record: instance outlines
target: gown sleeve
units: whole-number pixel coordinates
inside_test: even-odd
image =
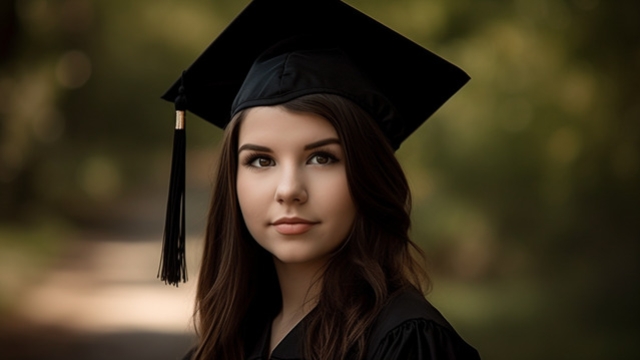
[[[475,360],[480,359],[477,351],[463,340],[455,333],[433,321],[422,319],[412,319],[404,322],[387,333],[376,347],[374,351],[367,359],[372,360]]]

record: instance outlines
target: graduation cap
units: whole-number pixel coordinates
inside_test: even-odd
[[[281,104],[303,95],[322,93],[336,94],[352,100],[370,114],[380,127],[393,148],[397,149],[402,142],[469,80],[469,76],[457,67],[357,10],[339,0],[253,0],[180,77],[161,98],[175,103],[177,116],[171,179],[161,265],[159,277],[167,283],[176,285],[181,281],[186,281],[184,198],[185,110],[189,111],[223,129],[238,111],[255,106],[267,106]]]

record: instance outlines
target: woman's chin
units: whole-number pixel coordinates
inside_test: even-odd
[[[325,263],[328,258],[328,254],[314,254],[307,252],[298,252],[285,252],[273,254],[274,261],[282,265],[286,265],[305,266],[305,265],[312,266]]]

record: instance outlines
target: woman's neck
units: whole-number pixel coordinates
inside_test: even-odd
[[[283,263],[275,258],[275,266],[281,290],[282,300],[282,307],[280,315],[285,319],[292,317],[296,314],[303,313],[303,316],[313,309],[317,303],[321,287],[321,276],[325,261],[320,261],[312,263],[296,264],[291,264]]]
[[[280,313],[273,319],[270,343],[270,353],[285,336],[316,306],[322,285],[321,278],[324,262],[297,264],[288,264],[280,262],[278,259],[274,259],[275,266],[280,285],[282,296],[282,307]]]

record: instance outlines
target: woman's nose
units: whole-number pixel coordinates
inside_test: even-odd
[[[294,167],[288,167],[283,169],[277,187],[275,195],[277,202],[283,204],[302,204],[306,202],[308,198],[307,190],[305,184],[304,177],[300,170]]]

